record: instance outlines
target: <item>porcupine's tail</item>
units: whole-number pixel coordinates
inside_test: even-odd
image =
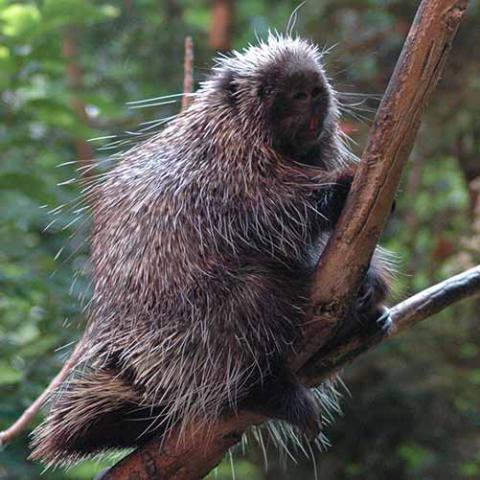
[[[141,406],[139,393],[124,379],[116,372],[109,370],[94,370],[78,374],[66,381],[52,394],[50,411],[44,422],[34,431],[32,445],[34,449],[30,457],[50,466],[63,465],[70,465],[84,458],[93,456],[112,449],[134,447],[145,441],[154,434],[158,436],[160,427],[151,428],[153,421],[158,419],[161,414],[161,409]]]

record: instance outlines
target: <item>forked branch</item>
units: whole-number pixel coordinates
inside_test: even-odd
[[[188,443],[179,442],[175,430],[168,439],[154,439],[128,456],[106,473],[102,480],[149,480],[153,479],[170,480],[197,480],[205,475],[220,462],[227,450],[237,443],[247,428],[266,420],[247,412],[239,412],[238,415],[222,419],[209,428],[208,432],[192,426],[192,434],[188,436]],[[333,350],[322,357],[316,364],[315,369],[300,372],[303,379],[307,385],[316,386],[363,353],[454,303],[470,296],[480,293],[480,265],[442,282],[419,293],[393,307],[391,311],[394,325],[388,335],[379,334],[368,336],[358,335],[347,338]]]
[[[371,257],[388,218],[401,176],[414,142],[420,123],[421,116],[439,79],[454,37],[467,5],[467,0],[422,0],[373,123],[364,152],[343,212],[318,266],[311,295],[318,322],[309,322],[304,331],[304,338],[310,339],[302,348],[302,352],[294,362],[299,368],[317,354],[325,340],[329,338],[348,309],[350,300],[355,298],[361,281],[368,268]]]

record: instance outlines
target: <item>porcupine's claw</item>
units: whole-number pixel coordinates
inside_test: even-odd
[[[389,333],[393,326],[393,320],[391,316],[390,310],[387,306],[383,306],[380,308],[384,311],[383,312],[377,319],[377,323],[382,329],[385,334]]]

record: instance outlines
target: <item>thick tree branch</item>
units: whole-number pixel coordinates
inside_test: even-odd
[[[128,479],[145,480],[150,479],[167,480],[196,480],[205,475],[222,459],[226,451],[240,440],[241,436],[249,426],[261,423],[264,419],[247,412],[239,412],[239,415],[219,420],[206,431],[192,426],[192,433],[188,438],[188,443],[180,443],[175,431],[166,440],[154,439],[122,460],[105,475],[101,480],[124,480]],[[309,385],[314,386],[319,384],[363,353],[454,303],[472,295],[480,294],[480,265],[442,282],[419,293],[393,307],[391,312],[394,325],[388,334],[384,334],[380,331],[368,336],[357,333],[353,336],[346,338],[333,349],[324,353],[323,357],[316,364],[314,369],[301,372],[302,379]]]
[[[301,353],[294,361],[295,366],[300,367],[319,351],[322,346],[331,336],[348,309],[350,300],[355,297],[381,233],[388,218],[401,176],[418,130],[422,113],[439,79],[453,39],[468,2],[464,0],[422,0],[370,132],[369,137],[344,210],[317,268],[311,295],[318,321],[308,323],[304,330],[304,338],[309,339],[301,348]]]
[[[390,311],[392,322],[392,328],[387,332],[378,332],[374,334],[364,335],[357,333],[333,347],[328,344],[318,354],[318,360],[300,370],[299,374],[305,383],[312,386],[319,385],[324,379],[353,360],[362,353],[372,348],[381,342],[409,329],[419,322],[436,314],[454,303],[475,295],[480,294],[480,265],[468,270],[420,292],[394,306]]]

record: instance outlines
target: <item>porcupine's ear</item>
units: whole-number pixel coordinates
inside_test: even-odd
[[[226,97],[231,104],[235,104],[236,102],[235,95],[238,90],[238,80],[232,71],[226,71],[219,80],[219,87],[221,91],[225,93]]]

